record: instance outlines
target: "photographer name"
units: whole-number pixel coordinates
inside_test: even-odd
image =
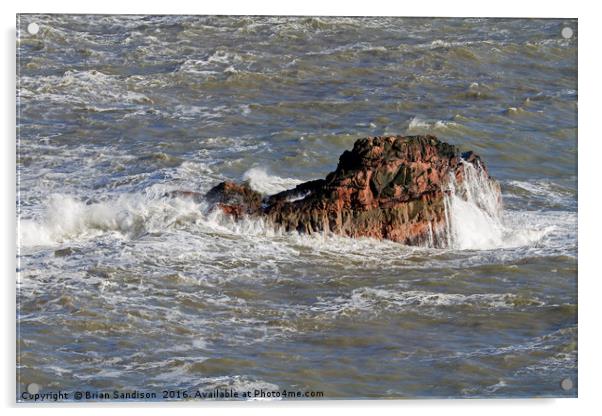
[[[215,389],[206,391],[200,390],[193,391],[185,390],[162,390],[160,394],[155,392],[127,391],[128,392],[115,390],[110,392],[96,391],[80,391],[68,392],[60,391],[56,392],[32,393],[25,391],[20,395],[21,401],[46,402],[71,401],[98,401],[145,400],[173,400],[224,399],[228,400],[237,399],[249,400],[250,399],[291,399],[314,398],[323,398],[325,393],[318,391],[292,391],[266,390],[260,389],[244,391],[238,391],[231,389]]]

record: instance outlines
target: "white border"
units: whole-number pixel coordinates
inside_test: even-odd
[[[1,114],[3,118],[2,163],[2,247],[4,314],[2,321],[2,375],[0,382],[1,403],[12,413],[17,406],[29,414],[33,406],[15,405],[15,214],[15,13],[108,13],[151,14],[261,14],[373,16],[382,15],[417,16],[533,17],[559,17],[579,19],[579,263],[579,399],[469,400],[293,402],[267,403],[196,402],[176,405],[177,411],[187,413],[236,414],[241,412],[255,414],[280,414],[284,411],[292,414],[344,412],[350,414],[364,414],[374,408],[378,413],[403,414],[488,415],[505,415],[512,413],[544,413],[548,416],[593,413],[599,405],[601,338],[598,306],[602,279],[597,258],[602,258],[599,247],[600,221],[601,179],[598,170],[600,150],[601,76],[600,50],[602,17],[591,1],[587,5],[564,1],[529,2],[517,0],[494,2],[461,0],[396,2],[373,0],[361,2],[308,0],[287,2],[262,0],[205,2],[148,0],[137,3],[120,0],[106,0],[91,3],[78,0],[28,0],[13,4],[2,3],[2,87]],[[92,406],[88,404],[84,409],[77,405],[45,406],[43,412],[53,414],[98,414],[109,409],[127,408],[127,412],[162,415],[175,410],[173,405],[158,404],[109,404]]]
[[[90,13],[113,14],[117,13],[136,14],[223,14],[246,15],[319,15],[352,16],[416,16],[487,17],[518,17],[577,18],[578,9],[567,2],[547,1],[545,5],[518,0],[508,0],[484,5],[482,1],[470,0],[442,1],[428,1],[395,2],[383,0],[357,1],[338,0],[334,1],[314,0],[292,1],[288,2],[272,0],[224,0],[216,2],[168,1],[155,1],[151,0],[137,3],[117,0],[107,0],[91,4],[76,0],[61,0],[45,1],[31,0],[18,5],[18,11],[22,13]]]

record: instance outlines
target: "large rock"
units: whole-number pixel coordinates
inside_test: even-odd
[[[350,237],[371,237],[379,239],[387,239],[410,245],[428,244],[435,246],[447,245],[446,230],[445,192],[449,192],[451,181],[460,184],[464,181],[466,164],[471,164],[486,175],[487,180],[491,180],[479,157],[471,152],[460,154],[455,146],[442,142],[432,136],[395,136],[391,137],[373,137],[356,140],[352,151],[346,151],[341,155],[337,168],[325,178],[300,184],[293,189],[269,196],[264,196],[253,190],[246,183],[238,184],[230,182],[222,182],[207,193],[206,198],[209,202],[237,220],[244,216],[261,217],[283,230],[310,234],[328,232]]]

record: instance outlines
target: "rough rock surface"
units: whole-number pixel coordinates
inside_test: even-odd
[[[428,244],[443,247],[446,221],[444,197],[452,174],[459,185],[464,177],[464,161],[486,171],[479,157],[471,152],[460,154],[455,146],[445,143],[432,136],[393,136],[388,137],[371,137],[357,140],[352,150],[343,152],[335,171],[328,174],[326,178],[303,183],[290,190],[269,196],[264,196],[253,190],[245,183],[222,182],[205,194],[208,201],[237,220],[245,216],[260,217],[287,231],[296,231],[303,233],[329,232],[351,237],[369,237],[392,240],[410,245]]]

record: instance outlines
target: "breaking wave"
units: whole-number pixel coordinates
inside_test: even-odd
[[[44,212],[39,219],[22,219],[19,224],[20,242],[23,246],[37,246],[54,245],[80,238],[92,238],[110,232],[116,232],[119,236],[133,238],[148,232],[158,231],[175,226],[183,222],[189,222],[201,216],[202,212],[201,207],[190,199],[168,198],[158,198],[150,191],[145,194],[125,194],[115,199],[101,202],[85,202],[70,195],[54,194],[49,197],[46,203]]]
[[[480,165],[476,167],[470,163],[464,162],[464,179],[461,184],[457,183],[454,176],[450,174],[449,188],[444,198],[446,215],[446,224],[445,235],[448,247],[456,249],[488,250],[487,249],[516,247],[530,244],[539,240],[553,229],[549,227],[538,229],[525,228],[517,229],[505,225],[500,191],[497,185],[489,179],[487,174]]]
[[[424,120],[419,117],[413,117],[409,122],[406,132],[409,134],[412,133],[420,133],[427,132],[431,130],[443,130],[451,126],[455,126],[458,124],[453,121],[446,121],[442,120],[430,121]]]
[[[243,176],[244,180],[248,181],[252,189],[263,194],[272,195],[293,188],[303,182],[301,180],[289,178],[284,178],[274,175],[269,174],[265,168],[254,167],[246,171]]]
[[[210,211],[206,202],[185,198],[166,198],[165,193],[170,190],[167,186],[154,185],[139,193],[126,193],[106,200],[82,199],[71,195],[53,194],[47,199],[42,211],[33,217],[20,220],[19,229],[20,244],[24,247],[58,245],[74,240],[95,238],[110,233],[117,238],[133,239],[155,232],[161,233],[176,229],[198,234],[213,233],[271,238],[286,234],[262,220],[249,218],[236,222],[219,211]],[[446,220],[446,227],[435,231],[437,238],[431,238],[424,248],[433,248],[433,241],[439,241],[437,245],[454,250],[488,250],[500,248],[512,248],[536,244],[546,237],[555,241],[567,232],[565,227],[571,227],[575,219],[570,213],[558,213],[551,219],[543,213],[524,211],[503,211],[498,187],[488,179],[486,172],[465,162],[465,178],[459,185],[452,176],[444,197]],[[292,188],[302,180],[271,175],[264,168],[256,167],[246,171],[243,177],[253,189],[267,195],[273,194]],[[294,233],[286,241],[291,244],[299,244],[301,238],[303,244],[318,247],[328,247],[328,251],[335,251],[352,255],[361,241],[345,244],[346,238],[326,235],[298,236]],[[389,242],[373,242],[367,245],[376,245],[382,249],[389,247]],[[562,224],[555,224],[560,218],[564,218]]]

